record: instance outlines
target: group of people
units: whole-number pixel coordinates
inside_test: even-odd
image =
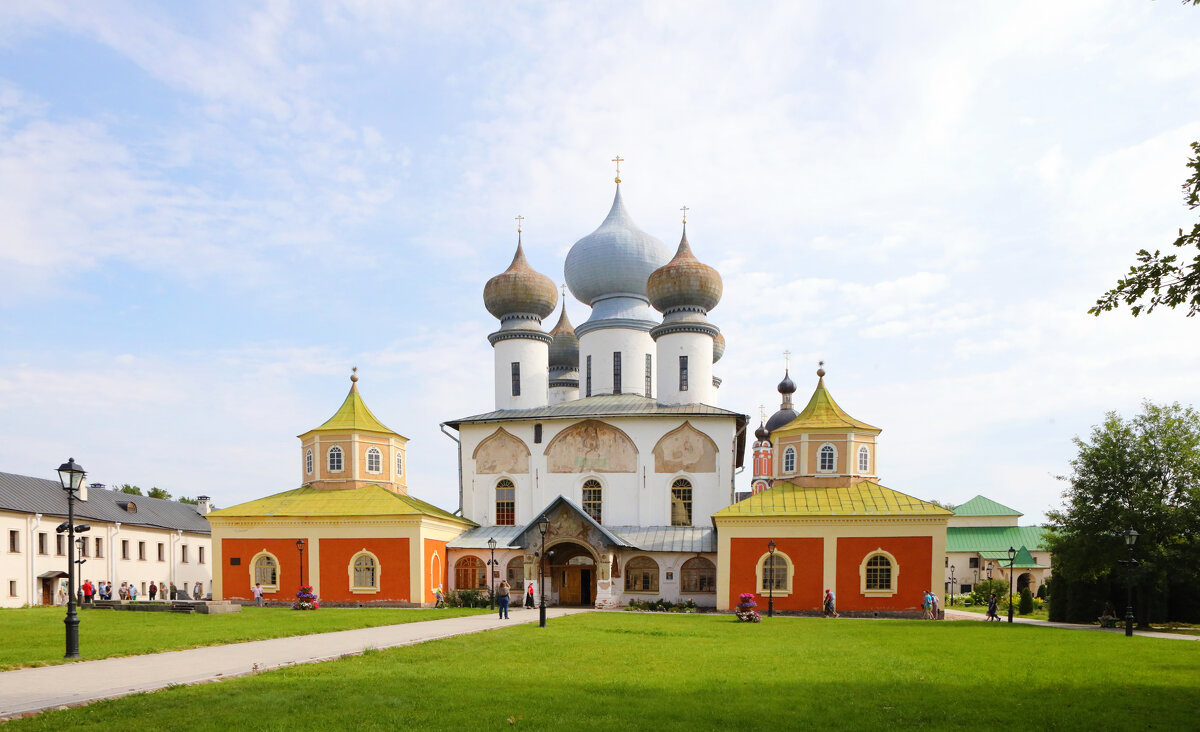
[[[103,581],[93,584],[90,579],[85,579],[77,591],[77,602],[83,605],[92,605],[96,600],[109,601],[115,598],[124,601],[137,601],[142,594],[137,584],[130,582],[123,582],[115,590],[112,581]],[[179,592],[173,583],[168,591],[166,582],[151,582],[147,589],[148,601],[155,601],[160,598],[163,600],[188,599],[187,592]],[[68,594],[66,582],[59,589],[58,598],[59,604],[66,604]],[[201,599],[203,595],[202,583],[196,583],[192,589],[192,599]]]
[[[508,619],[508,613],[512,588],[511,584],[507,580],[503,580],[496,591],[496,598],[499,609],[499,618]],[[446,608],[444,589],[440,584],[435,591],[435,608]],[[529,608],[535,608],[534,591],[534,585],[530,583],[525,594],[524,607]]]
[[[936,593],[934,593],[929,590],[925,590],[923,594],[922,606],[924,615],[924,619],[940,619],[941,613],[940,600]]]

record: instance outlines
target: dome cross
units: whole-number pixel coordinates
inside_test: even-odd
[[[620,172],[620,162],[625,161],[617,154],[612,161],[612,162],[616,163],[616,172],[615,183],[619,184],[621,183]]]
[[[782,353],[785,357],[785,372],[789,368],[790,362],[790,357],[791,353],[790,350],[786,350]]]
[[[522,224],[524,217],[520,215],[514,218],[518,224],[518,234],[522,233]]]
[[[682,218],[682,223],[685,224],[687,223],[687,212],[691,209],[685,205],[679,209],[683,213]]]

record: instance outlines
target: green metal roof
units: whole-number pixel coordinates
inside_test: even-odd
[[[785,432],[790,429],[856,429],[877,432],[882,431],[878,428],[851,417],[835,402],[825,385],[822,377],[820,377],[816,388],[806,407],[791,421],[773,431],[773,433]]]
[[[357,384],[353,384],[342,405],[333,416],[320,426],[309,432],[322,431],[370,431],[400,436],[381,423],[368,408],[358,391]]]
[[[1012,567],[1016,569],[1045,568],[1050,566],[1038,564],[1023,544],[1018,550],[1013,562]],[[981,559],[997,561],[998,566],[1009,566],[1008,554],[1007,549],[1004,551],[991,551],[979,552]]]
[[[713,514],[713,519],[749,516],[825,516],[920,515],[950,517],[950,512],[940,507],[870,481],[863,481],[851,486],[814,488],[798,486],[789,482],[781,482],[764,491],[725,508]]]
[[[1004,552],[1007,562],[1007,548],[1025,546],[1034,551],[1046,551],[1045,536],[1048,530],[1035,526],[1001,527],[959,527],[949,526],[947,530],[946,551],[950,553],[961,552]]]
[[[956,516],[1022,516],[1022,513],[1013,509],[998,503],[981,495],[978,495],[952,510]]]
[[[450,520],[473,526],[474,523],[411,496],[396,494],[377,485],[369,485],[357,489],[335,490],[321,490],[305,486],[212,512],[207,516],[214,518],[299,516],[303,517],[421,515]]]

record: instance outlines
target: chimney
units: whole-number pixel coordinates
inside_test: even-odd
[[[210,497],[202,495],[197,497],[197,510],[201,515],[205,515],[211,512],[212,509]]]

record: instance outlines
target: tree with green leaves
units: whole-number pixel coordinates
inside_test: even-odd
[[[161,489],[157,487],[153,487],[148,491],[147,496],[152,498],[169,500],[173,497],[169,492],[164,489]]]
[[[185,496],[181,496],[176,500],[181,503],[193,505],[198,505],[198,501],[197,499]]]
[[[1143,626],[1150,618],[1183,620],[1200,612],[1194,602],[1200,577],[1200,412],[1177,404],[1159,405],[1146,401],[1140,414],[1128,420],[1111,411],[1087,439],[1075,438],[1078,454],[1071,464],[1071,474],[1059,478],[1068,482],[1062,511],[1049,511],[1054,572],[1051,607],[1055,619],[1092,621],[1098,616],[1105,599],[1124,606],[1126,580],[1134,580],[1139,596],[1136,614]],[[1134,552],[1140,563],[1133,571],[1119,564],[1129,554],[1122,533],[1131,528],[1140,533]]]
[[[118,489],[118,491],[123,493],[140,496],[143,495],[141,488],[135,485],[123,484]]]
[[[1180,228],[1178,237],[1172,245],[1183,251],[1166,255],[1157,249],[1152,253],[1144,248],[1136,253],[1138,264],[1133,266],[1124,278],[1118,280],[1116,287],[1104,294],[1088,312],[1096,315],[1119,308],[1123,304],[1128,306],[1135,317],[1142,312],[1149,313],[1161,305],[1171,308],[1187,303],[1189,318],[1200,312],[1200,222],[1196,222],[1189,233]],[[1200,208],[1200,141],[1191,143],[1192,155],[1187,164],[1193,173],[1182,186],[1186,205],[1193,210]]]

